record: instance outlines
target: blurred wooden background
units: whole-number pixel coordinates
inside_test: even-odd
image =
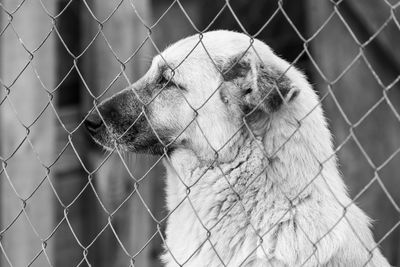
[[[162,0],[144,0],[126,1],[112,0],[91,1],[41,0],[47,11],[54,15],[63,12],[52,20],[38,0],[25,1],[18,7],[19,1],[3,0],[0,10],[0,80],[1,84],[0,111],[0,258],[0,266],[49,266],[48,259],[55,266],[103,266],[128,266],[132,256],[140,252],[135,258],[135,266],[161,266],[158,257],[162,249],[157,224],[136,193],[128,197],[134,189],[134,179],[130,177],[119,155],[113,155],[102,164],[107,154],[93,144],[81,126],[82,119],[93,106],[92,94],[98,96],[107,90],[103,98],[117,92],[144,74],[157,50],[147,38],[148,30],[162,15],[161,19],[151,30],[151,37],[161,51],[166,45],[196,32],[191,23],[201,30],[205,29],[224,5],[225,1],[206,0],[202,1],[186,0],[179,1],[188,13],[190,21],[175,2],[165,14],[172,1]],[[322,102],[334,136],[342,172],[350,193],[354,197],[363,192],[356,201],[374,221],[375,240],[383,239],[380,247],[393,265],[400,265],[400,232],[398,226],[400,219],[400,156],[390,157],[400,146],[400,84],[392,83],[400,74],[399,25],[395,20],[385,21],[391,16],[398,19],[398,11],[390,9],[386,2],[371,0],[361,1],[345,0],[335,7],[330,1],[311,0],[303,1],[284,1],[283,10],[275,14],[278,5],[276,0],[258,1],[232,0],[231,4],[236,15],[249,33],[254,34],[265,25],[257,38],[264,40],[280,55],[306,72],[322,97],[326,95]],[[168,215],[164,208],[163,168],[159,163],[146,175],[158,158],[135,155],[124,158],[134,177],[138,179],[145,175],[139,186],[140,195],[158,221]],[[242,29],[226,7],[209,29]],[[364,43],[369,40],[361,50],[357,42]],[[128,81],[121,72],[123,65]],[[361,191],[374,178],[367,190]],[[107,226],[109,218],[114,230]],[[92,176],[88,174],[101,166]],[[165,225],[160,223],[161,232]]]

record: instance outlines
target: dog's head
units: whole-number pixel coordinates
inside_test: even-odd
[[[294,76],[303,77],[297,70],[288,70],[289,64],[275,55],[267,45],[257,40],[252,40],[244,34],[226,31],[215,31],[189,37],[174,44],[155,57],[149,70],[139,81],[100,104],[97,110],[88,117],[85,123],[90,133],[96,141],[105,147],[112,149],[115,145],[134,152],[160,154],[179,148],[191,149],[198,155],[211,155],[234,142],[236,133],[245,126],[243,122],[267,118],[295,100],[299,92],[298,88],[293,82]]]

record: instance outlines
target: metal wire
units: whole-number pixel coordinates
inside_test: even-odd
[[[230,266],[220,255],[212,239],[212,231],[225,216],[237,205],[246,217],[249,212],[241,201],[241,195],[236,190],[217,161],[222,148],[213,148],[197,121],[197,113],[221,87],[222,82],[200,107],[194,108],[185,97],[186,102],[196,115],[175,140],[168,144],[163,143],[154,127],[149,120],[145,108],[156,98],[158,94],[148,103],[142,103],[143,109],[140,116],[146,118],[158,140],[164,147],[164,154],[140,177],[135,177],[130,168],[130,164],[116,142],[114,148],[105,155],[98,166],[91,170],[82,155],[74,138],[90,113],[97,111],[100,100],[120,78],[125,79],[126,84],[132,83],[126,70],[128,64],[135,62],[137,55],[145,44],[150,44],[162,58],[161,52],[156,43],[153,32],[162,21],[163,17],[173,8],[180,9],[188,23],[200,36],[196,46],[202,46],[207,50],[202,40],[204,34],[224,11],[229,11],[241,29],[249,37],[249,45],[246,51],[253,48],[254,41],[277,15],[283,16],[303,43],[303,49],[292,63],[290,69],[302,55],[308,56],[312,65],[327,86],[327,93],[321,96],[319,104],[327,97],[331,97],[348,127],[348,134],[337,147],[334,154],[322,159],[312,155],[320,167],[307,185],[294,197],[287,196],[281,191],[291,205],[305,189],[319,177],[325,180],[322,171],[326,162],[343,148],[348,141],[354,142],[375,174],[354,198],[355,202],[376,182],[383,191],[393,207],[400,215],[400,207],[383,182],[379,172],[394,159],[400,151],[400,146],[379,165],[374,162],[357,136],[355,129],[382,103],[386,103],[395,117],[400,123],[400,115],[387,94],[400,81],[400,73],[388,86],[382,81],[365,54],[365,47],[373,41],[392,21],[400,29],[400,25],[394,14],[400,3],[394,4],[384,0],[390,11],[390,16],[367,41],[359,41],[338,7],[343,1],[331,1],[333,8],[331,13],[316,31],[308,38],[303,36],[284,8],[282,0],[277,1],[277,8],[255,34],[251,35],[238,17],[230,2],[226,0],[220,10],[205,29],[200,29],[192,19],[180,0],[174,0],[157,20],[151,26],[146,22],[133,0],[122,0],[117,2],[115,6],[103,20],[97,17],[90,2],[83,0],[83,8],[87,9],[90,18],[97,26],[97,30],[79,54],[73,53],[64,40],[57,23],[74,0],[69,0],[57,14],[41,0],[37,0],[45,16],[49,19],[51,26],[36,47],[27,46],[13,23],[28,1],[23,0],[11,10],[0,2],[0,11],[3,18],[3,25],[0,31],[0,39],[9,38],[5,33],[13,34],[28,59],[8,82],[0,76],[0,84],[3,90],[0,100],[0,107],[8,105],[19,126],[25,130],[25,135],[5,154],[0,154],[2,184],[6,183],[20,203],[20,208],[14,207],[15,216],[0,226],[0,253],[9,266],[17,266],[9,256],[5,244],[5,237],[12,227],[22,220],[27,220],[30,230],[41,245],[26,266],[34,265],[40,257],[44,257],[49,266],[55,266],[48,251],[48,246],[62,225],[66,224],[83,255],[77,266],[85,265],[92,266],[88,256],[89,250],[107,231],[111,231],[121,249],[127,258],[126,264],[133,267],[137,258],[156,238],[160,238],[168,252],[179,266],[185,266],[204,244],[210,245],[222,266]],[[179,181],[186,189],[186,195],[173,210],[160,220],[154,214],[141,191],[141,186],[145,181],[150,171],[163,159],[169,161],[168,148],[192,124],[198,125],[204,138],[215,155],[214,159],[193,184],[186,184],[183,177],[179,177]],[[358,52],[345,69],[335,79],[329,79],[321,69],[308,46],[333,18],[339,18],[359,48]],[[359,60],[363,60],[382,90],[382,97],[366,111],[364,115],[355,122],[351,121],[337,98],[333,87],[351,68]],[[236,201],[212,227],[207,227],[195,209],[191,195],[192,189],[211,167],[219,170],[229,188],[236,197]],[[192,208],[193,212],[205,233],[199,247],[183,262],[179,262],[167,244],[162,230],[166,221],[185,200]],[[114,224],[113,218],[132,197],[138,198],[137,206],[142,204],[156,227],[140,249],[132,252],[125,244]],[[125,60],[118,55],[104,30],[111,19],[126,2],[130,5],[132,15],[138,19],[147,33],[141,43]],[[80,63],[82,58],[98,39],[103,40],[120,67],[120,71],[101,93],[97,97],[86,81]],[[118,205],[111,210],[99,196],[94,180],[99,170],[113,155],[117,155],[133,182],[133,188]],[[55,99],[60,87],[72,72],[77,72],[80,81],[93,102],[93,106],[85,111],[84,119],[71,129],[63,122]],[[34,65],[39,52],[51,38],[57,38],[72,59],[73,64],[58,85],[51,87],[47,86],[40,73],[40,67]],[[82,196],[92,192],[107,220],[100,226],[100,230],[89,243],[81,239],[70,218],[70,210]],[[52,175],[67,150],[71,150],[87,178],[79,192],[67,203],[61,199]],[[45,101],[38,113],[28,122],[21,117],[16,107],[19,103],[11,96],[16,84],[28,71],[32,70],[41,87]],[[62,147],[52,160],[42,159],[40,148],[35,145],[32,129],[47,111],[54,115],[65,134],[66,138]],[[31,219],[29,208],[32,204],[31,200],[44,186],[49,186],[63,212],[61,220],[57,221],[47,235],[41,234]],[[21,194],[15,185],[15,181],[8,169],[9,164],[25,144],[29,146],[44,174],[34,187],[29,188],[30,192]],[[316,252],[318,243],[342,220],[347,220],[346,209],[352,204],[342,205],[343,215],[329,231],[317,241],[313,241],[301,227],[299,228],[312,244],[314,251],[301,265],[306,265]],[[250,227],[254,235],[258,237],[259,245],[243,260],[242,265],[260,248],[268,259],[268,252],[263,249],[263,239],[276,225],[260,233],[250,222]],[[296,134],[303,139],[302,122],[308,115],[298,121],[294,132],[290,134],[289,140]],[[242,124],[235,134],[244,129],[248,131],[251,138],[257,139],[247,123],[244,119]],[[260,146],[266,159],[271,160],[285,145],[288,140],[270,155]],[[377,246],[398,228],[400,220],[379,240]],[[166,59],[161,58],[173,73],[178,66],[170,66]],[[217,72],[224,75],[209,54]],[[374,248],[369,248],[363,243],[364,248],[371,254]],[[183,63],[196,47],[192,48]],[[257,180],[262,172],[252,179]],[[290,208],[281,217],[291,212]],[[335,192],[330,188],[333,197]],[[248,187],[255,181],[250,181]],[[234,137],[232,136],[225,145]]]

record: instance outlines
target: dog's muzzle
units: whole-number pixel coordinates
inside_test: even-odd
[[[126,143],[131,142],[140,126],[138,122],[133,125],[141,110],[140,103],[134,96],[131,90],[124,90],[99,104],[96,109],[92,111],[90,115],[85,119],[84,124],[92,138],[101,145],[107,147],[113,147],[115,142],[122,145]]]
[[[161,131],[157,137],[147,120],[151,113],[148,108],[145,109],[142,103],[132,92],[130,89],[123,91],[104,101],[98,105],[96,110],[93,110],[91,114],[85,119],[84,124],[89,133],[96,142],[104,147],[112,149],[116,144],[130,151],[137,152],[157,153],[158,154],[163,153],[164,146],[159,140],[161,139],[166,142],[169,140],[164,140],[164,135],[167,131]],[[146,116],[142,113],[146,112]]]

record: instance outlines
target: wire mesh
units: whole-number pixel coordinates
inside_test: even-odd
[[[65,1],[65,5],[57,10],[56,5],[50,1],[35,1],[23,0],[18,3],[0,3],[2,22],[0,34],[1,46],[17,45],[16,53],[23,55],[20,62],[4,62],[0,82],[2,89],[0,104],[3,114],[2,135],[8,136],[2,144],[0,179],[3,192],[8,192],[6,196],[12,198],[10,206],[2,205],[0,212],[10,208],[12,216],[2,219],[0,234],[1,266],[39,266],[44,263],[50,266],[58,265],[53,255],[58,253],[53,241],[62,227],[67,227],[80,255],[80,261],[72,266],[93,266],[89,253],[104,234],[111,234],[124,255],[124,266],[138,266],[137,259],[151,243],[160,240],[166,251],[178,266],[187,266],[202,247],[209,245],[220,266],[231,266],[225,256],[221,256],[212,232],[220,228],[218,224],[235,209],[249,222],[249,235],[256,236],[257,244],[243,259],[241,266],[248,264],[248,260],[260,251],[268,260],[271,252],[263,246],[263,240],[278,223],[261,231],[249,221],[249,213],[242,201],[242,195],[248,188],[238,191],[227,176],[223,166],[218,161],[221,148],[214,148],[202,131],[202,136],[214,153],[213,159],[192,184],[185,183],[185,177],[179,177],[179,181],[187,191],[176,207],[160,218],[155,214],[142,187],[151,171],[163,160],[170,161],[168,149],[175,141],[168,143],[163,142],[148,117],[145,109],[159,94],[154,95],[153,99],[144,104],[140,116],[145,118],[164,149],[162,155],[148,165],[146,170],[139,176],[132,171],[135,167],[132,158],[121,151],[116,139],[114,148],[100,156],[94,153],[87,155],[81,148],[83,122],[92,113],[99,112],[99,103],[117,83],[132,84],[130,76],[131,64],[144,64],[138,60],[138,56],[149,44],[162,57],[161,51],[154,37],[154,32],[173,8],[178,10],[185,16],[187,24],[200,38],[183,62],[197,46],[202,46],[207,52],[207,47],[202,41],[203,36],[213,25],[223,12],[229,12],[250,42],[247,50],[254,49],[253,43],[276,16],[283,16],[303,45],[302,50],[282,76],[302,57],[307,57],[326,88],[325,92],[321,93],[319,107],[327,97],[331,99],[345,123],[348,132],[336,147],[334,154],[324,158],[312,155],[319,168],[308,184],[294,196],[286,196],[284,191],[278,189],[290,205],[282,214],[282,218],[292,212],[299,195],[320,176],[325,180],[323,173],[326,162],[335,157],[348,142],[354,142],[374,174],[353,198],[354,202],[344,205],[337,200],[343,209],[343,216],[322,236],[315,240],[298,224],[299,229],[307,238],[313,248],[312,253],[300,264],[306,267],[318,251],[318,244],[343,220],[351,222],[346,216],[346,210],[377,183],[396,212],[400,215],[400,207],[381,177],[380,172],[395,159],[400,151],[400,146],[395,147],[383,162],[377,164],[357,136],[357,128],[382,104],[387,105],[392,115],[400,122],[400,115],[389,95],[400,79],[399,73],[389,82],[383,81],[364,50],[393,22],[400,31],[400,24],[395,14],[400,2],[382,1],[391,12],[383,24],[365,41],[360,40],[342,13],[341,7],[346,1],[330,1],[331,12],[320,26],[308,37],[301,33],[286,11],[284,1],[277,1],[276,10],[254,34],[249,33],[229,1],[223,1],[220,10],[204,29],[199,28],[182,1],[173,0],[157,20],[150,24],[141,11],[142,5],[132,0],[115,1],[103,17],[99,16],[94,9],[95,3],[83,0],[81,8],[85,11],[85,20],[93,24],[92,32],[84,33],[86,42],[77,52],[68,45],[61,31],[59,22],[75,1]],[[316,56],[310,48],[311,44],[333,19],[339,19],[346,28],[358,50],[347,66],[337,77],[329,78],[320,67]],[[364,62],[383,94],[357,120],[353,120],[346,112],[334,88],[359,60]],[[211,227],[202,221],[202,217],[196,210],[192,197],[192,190],[210,169],[219,171],[227,187],[235,195],[234,204]],[[191,207],[196,220],[204,230],[204,236],[199,237],[199,246],[189,253],[189,257],[183,261],[177,259],[166,240],[164,228],[167,221],[180,205],[185,202]],[[130,249],[114,218],[127,211],[125,207],[132,198],[136,199],[135,205],[143,207],[154,226],[149,232],[148,238],[135,250]],[[120,70],[100,93],[91,87],[93,77],[88,77],[82,62],[90,52],[90,48],[99,40],[104,43]],[[121,56],[105,30],[112,18],[123,9],[127,9],[127,16],[134,17],[145,37],[127,55]],[[67,82],[73,72],[89,97],[83,111],[83,118],[73,125],[68,125],[60,111],[58,100],[62,85]],[[82,241],[82,229],[76,229],[70,212],[85,195],[92,195],[105,219],[94,236]],[[101,169],[110,162],[116,162],[130,175],[128,194],[117,192],[113,197],[118,198],[118,204],[111,207],[101,195],[114,190],[101,191],[100,184]],[[85,178],[78,190],[68,197],[68,202],[60,196],[60,182],[54,178],[60,165],[69,161],[77,162]],[[29,254],[30,259],[21,265],[10,250],[19,248],[18,242],[6,237],[23,221],[22,227],[17,228],[34,236],[30,239],[36,252]],[[46,69],[46,63],[53,67],[58,64],[40,60],[43,54],[55,52],[54,43],[56,39],[62,50],[73,63],[65,72],[64,76],[56,82],[54,71]],[[32,20],[44,21],[47,30],[33,44],[23,39],[31,29],[23,29],[23,35],[17,21],[30,10],[35,10]],[[62,214],[39,226],[31,217],[52,212],[50,202],[61,208]],[[363,243],[363,247],[371,256],[364,265],[368,265],[374,251],[389,236],[396,232],[400,223],[398,218],[372,249]],[[196,115],[180,134],[193,124],[202,130],[197,118],[199,111],[221,88],[222,82],[200,107],[193,107],[183,94],[185,101]],[[51,125],[56,121],[63,134],[56,151],[50,153],[47,147],[56,142],[57,135]],[[302,124],[308,115],[297,121],[294,132],[288,135],[290,140],[295,134],[303,138]],[[26,81],[33,81],[40,90],[21,94],[21,90],[31,90],[20,86],[21,81],[26,88]],[[255,135],[245,119],[234,135],[245,129],[255,141]],[[263,147],[259,147],[263,152],[266,160],[273,161],[274,155],[285,146],[286,142],[270,155]],[[95,166],[86,159],[92,156],[100,158]],[[178,66],[170,66],[166,58],[161,58],[173,73]],[[224,75],[213,58],[209,55],[217,71]],[[20,99],[30,96],[30,105]],[[121,179],[105,186],[111,186],[115,183],[125,183]],[[335,198],[335,190],[330,187],[330,192]],[[251,116],[256,107],[244,116]],[[251,178],[257,180],[261,173]],[[38,202],[33,201],[40,194]],[[234,137],[230,136],[225,145]],[[17,172],[24,168],[26,172]],[[39,210],[38,205],[46,210]],[[16,177],[22,175],[22,179]]]

